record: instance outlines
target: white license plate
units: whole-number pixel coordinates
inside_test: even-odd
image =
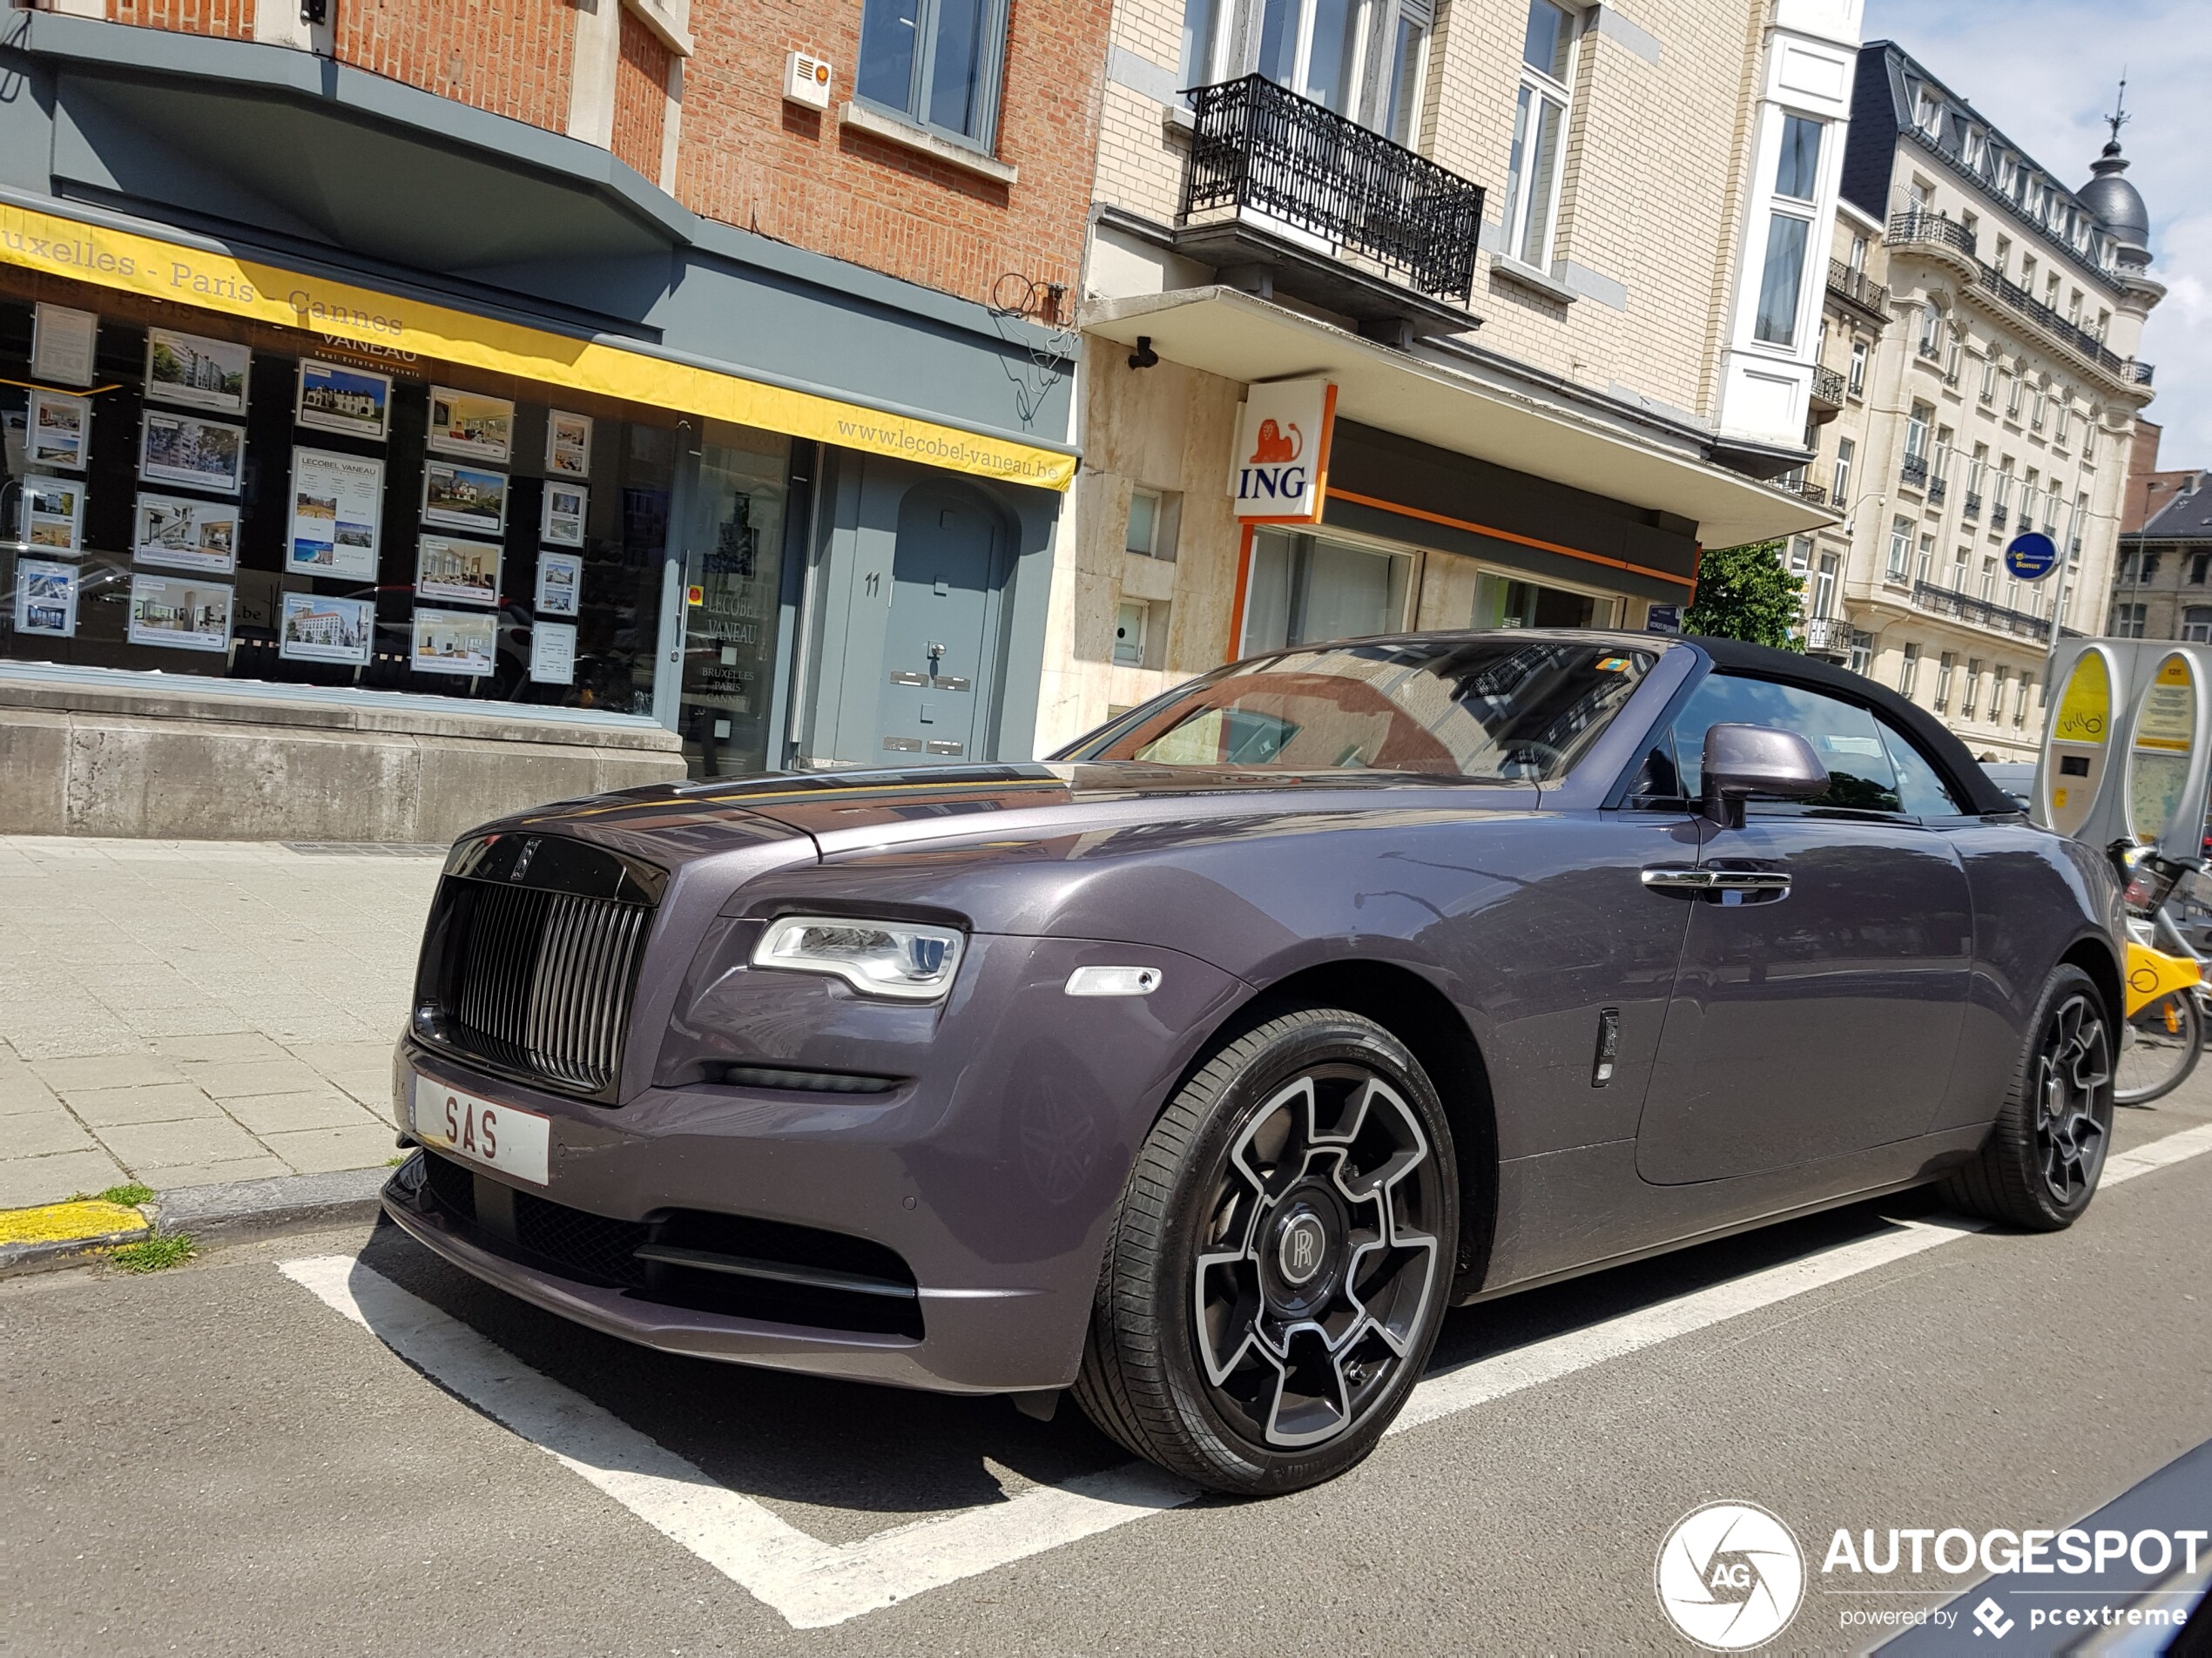
[[[415,1136],[424,1142],[500,1172],[541,1186],[550,1183],[550,1117],[471,1095],[417,1074],[414,1080],[413,1115]]]

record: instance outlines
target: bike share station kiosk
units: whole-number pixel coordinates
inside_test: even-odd
[[[2062,639],[2051,661],[2046,731],[2034,785],[2033,820],[2109,854],[2126,872],[2129,917],[2118,1104],[2148,1104],[2186,1079],[2201,1053],[2204,1024],[2196,987],[2203,979],[2202,964],[2166,907],[2184,878],[2202,867],[2208,791],[2212,785],[2212,645],[2150,639]]]

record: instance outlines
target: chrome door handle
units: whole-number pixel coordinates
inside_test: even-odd
[[[1724,903],[1730,901],[1727,894],[1742,894],[1733,901],[1744,902],[1752,895],[1775,900],[1789,893],[1791,883],[1790,875],[1784,871],[1656,866],[1641,870],[1641,882],[1646,888],[1667,893],[1696,896],[1713,895]]]

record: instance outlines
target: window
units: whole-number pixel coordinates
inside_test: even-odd
[[[1790,113],[1784,118],[1774,193],[1780,198],[1811,203],[1817,198],[1823,125],[1820,122]]]
[[[1851,506],[1849,493],[1855,456],[1855,441],[1848,437],[1838,437],[1832,479],[1832,495],[1837,505],[1847,515]]]
[[[2040,390],[2035,394],[2030,407],[2030,424],[2033,430],[2040,432],[2045,429],[2047,405],[2050,400],[2046,393]]]
[[[1848,394],[1854,398],[1863,397],[1865,387],[1869,353],[1868,343],[1864,340],[1854,340],[1851,347],[1847,384]]]
[[[1982,666],[1981,659],[1969,658],[1966,664],[1961,699],[1961,717],[1969,720],[1975,717]]]
[[[2109,631],[2113,637],[2125,638],[2142,638],[2145,635],[2147,606],[2140,603],[2114,603]]]
[[[2077,328],[2080,326],[2081,313],[2084,298],[2082,292],[2076,287],[2070,292],[2067,311],[2067,322]]]
[[[2036,684],[2033,674],[2023,674],[2018,685],[2013,721],[2016,728],[2024,725],[2028,711],[2030,695]]]
[[[1994,401],[1998,374],[1998,363],[1993,354],[1983,361],[1979,398],[1982,403],[1991,403]]]
[[[1791,538],[1788,545],[1787,565],[1791,572],[1803,574],[1810,570],[1811,562],[1811,541],[1808,536],[1797,536]]]
[[[2140,582],[2148,583],[2155,580],[2161,568],[2162,554],[2154,551],[2148,551],[2142,556],[2141,567]]]
[[[2062,400],[2056,402],[2053,441],[2055,446],[2064,448],[2067,442],[2072,410],[2069,402]]]
[[[2007,418],[2015,421],[2019,418],[2023,389],[2022,377],[2015,371],[2007,375],[2006,409]]]
[[[1927,455],[1931,426],[1934,412],[1932,405],[1916,401],[1912,405],[1908,415],[1905,452],[1907,462],[1919,461],[1925,463]]]
[[[2181,637],[2184,642],[2212,643],[2212,606],[2189,606],[2183,609]]]
[[[865,0],[855,89],[859,98],[969,146],[988,151],[995,140],[1007,0]]]
[[[2199,552],[2192,556],[2188,581],[2192,584],[2205,584],[2209,570],[2212,570],[2212,553]]]
[[[1847,262],[1849,270],[1855,274],[1863,273],[1868,248],[1868,240],[1865,236],[1854,234],[1851,239]]]
[[[1568,85],[1575,22],[1574,16],[1550,0],[1530,0],[1524,40],[1523,60],[1506,187],[1506,244],[1510,258],[1538,270],[1549,270],[1569,96]]]
[[[1169,562],[1174,561],[1180,497],[1144,489],[1133,489],[1124,540],[1126,551]]]
[[[1944,105],[1939,96],[1931,89],[1922,88],[1919,94],[1915,117],[1915,125],[1932,137],[1939,135]]]
[[[1914,695],[1920,657],[1920,646],[1915,643],[1903,645],[1898,687],[1900,695],[1909,699]]]
[[[1366,770],[1546,782],[1565,775],[1602,735],[1632,696],[1656,659],[1649,651],[1503,636],[1480,640],[1416,641],[1384,649],[1318,650],[1226,666],[1149,705],[1141,719],[1117,721],[1071,751],[1076,760],[1136,760],[1154,765],[1274,766],[1294,770]]]
[[[1889,580],[1903,582],[1908,575],[1914,524],[1911,519],[1900,516],[1893,517],[1890,538],[1885,574]]]
[[[1116,631],[1112,651],[1113,664],[1122,666],[1143,666],[1146,664],[1149,605],[1141,601],[1121,601],[1117,606]]]
[[[1406,555],[1376,552],[1302,534],[1261,529],[1254,536],[1242,655],[1306,643],[1390,632],[1404,626],[1413,560]]]
[[[1939,714],[1948,710],[1955,659],[1954,653],[1946,651],[1940,654],[1935,684],[1933,710]]]
[[[1919,539],[1917,579],[1926,583],[1931,578],[1932,558],[1935,544],[1935,536],[1932,534],[1922,534]]]
[[[2007,512],[2013,480],[2013,459],[2010,456],[2003,456],[2000,461],[1993,490],[1993,527],[2002,529],[2004,515]]]
[[[2081,462],[2084,468],[2094,468],[2098,429],[2094,410],[2084,416],[2085,423],[2080,446]]]
[[[1979,596],[1986,602],[1993,602],[1999,563],[1995,557],[1985,557],[1982,563]]]
[[[1696,799],[1701,788],[1703,749],[1706,732],[1716,724],[1746,724],[1779,727],[1803,736],[1829,771],[1830,788],[1823,794],[1804,803],[1752,800],[1750,811],[1786,815],[1824,810],[1901,812],[1898,775],[1880,726],[1866,708],[1800,687],[1741,675],[1713,674],[1699,685],[1675,721],[1671,737],[1684,798]]]
[[[1255,71],[1411,147],[1416,138],[1433,14],[1432,0],[1184,0],[1179,81],[1185,89],[1228,80]]]
[[[1853,630],[1851,638],[1850,650],[1847,664],[1849,671],[1865,676],[1871,673],[1872,659],[1872,635],[1866,630]]]
[[[1814,617],[1825,618],[1832,617],[1840,563],[1839,556],[1831,551],[1820,554],[1818,567],[1814,583],[1811,613]]]
[[[1921,355],[1932,358],[1939,354],[1943,325],[1942,313],[1932,304],[1921,307],[1921,323],[1919,339],[1919,349]]]
[[[2010,238],[2000,235],[1996,239],[1994,265],[2000,274],[2004,276],[2008,267],[2012,246]]]

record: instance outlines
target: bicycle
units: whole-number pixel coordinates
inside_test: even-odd
[[[2128,932],[2123,1022],[2114,1076],[2114,1104],[2143,1107],[2171,1092],[2191,1075],[2202,1055],[2209,1023],[2205,1014],[2202,960],[2182,933],[2168,910],[2168,901],[2188,867],[2148,853],[2131,855],[2116,846],[2114,853],[2126,876]]]

